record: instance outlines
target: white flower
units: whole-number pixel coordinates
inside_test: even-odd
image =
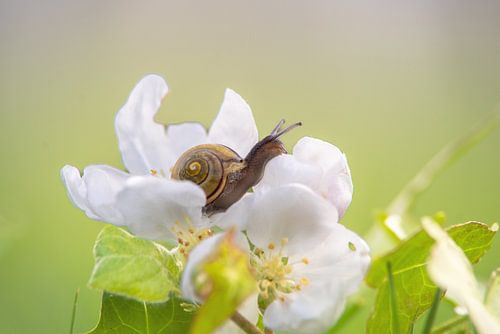
[[[368,268],[370,261],[368,245],[358,236],[338,223],[338,213],[334,206],[309,188],[299,184],[286,184],[256,194],[248,207],[247,237],[255,247],[253,252],[249,252],[251,265],[256,273],[259,289],[259,298],[268,304],[263,316],[265,326],[271,329],[297,333],[320,333],[331,326],[338,318],[343,310],[347,296],[356,291]],[[200,302],[193,286],[193,276],[222,239],[219,234],[202,242],[191,253],[183,276],[182,287],[185,298]]]
[[[321,140],[309,137],[304,137],[297,142],[293,149],[293,155],[284,155],[277,157],[269,162],[262,180],[256,188],[257,190],[264,191],[270,188],[290,183],[300,183],[305,185],[314,190],[323,197],[332,203],[337,209],[341,218],[343,216],[352,199],[353,187],[350,171],[345,155],[335,146],[331,144]]]
[[[470,316],[471,320],[480,334],[500,333],[500,322],[487,308],[483,302],[483,298],[479,290],[479,285],[473,273],[471,264],[463,252],[441,227],[430,219],[423,219],[423,226],[425,230],[436,242],[435,246],[432,248],[431,253],[427,267],[428,272],[433,281],[440,287],[446,290],[447,297],[466,308]]]
[[[246,155],[257,141],[258,133],[252,113],[246,102],[234,91],[227,89],[221,108],[208,133],[200,123],[187,123],[170,125],[166,128],[153,119],[160,106],[161,101],[168,91],[167,85],[161,77],[154,75],[148,75],[137,84],[127,101],[116,116],[115,125],[123,161],[129,173],[124,172],[109,166],[93,165],[84,169],[82,177],[77,168],[67,165],[62,168],[61,176],[65,184],[70,198],[75,205],[86,213],[88,217],[120,226],[125,226],[138,236],[151,239],[177,239],[179,230],[208,226],[207,218],[202,216],[202,208],[205,204],[205,195],[200,187],[187,181],[170,180],[170,171],[180,155],[190,147],[206,143],[219,143],[230,147],[242,156]]]
[[[199,186],[186,181],[177,181],[170,178],[171,169],[181,154],[193,146],[208,143],[216,143],[228,146],[244,157],[258,141],[258,133],[249,105],[237,94],[228,88],[219,112],[208,132],[198,123],[184,123],[165,126],[154,121],[154,117],[160,106],[161,101],[168,91],[165,81],[157,75],[148,75],[138,83],[116,116],[115,125],[123,161],[128,173],[112,167],[103,165],[86,166],[82,176],[77,168],[67,165],[62,168],[61,175],[72,202],[92,219],[127,227],[133,234],[150,239],[178,239],[180,233],[188,231],[187,239],[198,239],[197,233],[205,233],[210,222],[223,226],[238,224],[243,227],[247,219],[245,215],[257,194],[264,193],[274,187],[291,183],[301,183],[308,186],[330,201],[342,216],[352,197],[352,184],[345,156],[334,146],[320,140],[306,137],[301,139],[294,148],[294,154],[278,157],[270,161],[260,185],[255,188],[256,194],[248,194],[226,212],[214,216],[209,219],[202,214],[202,208],[206,202],[205,194]]]

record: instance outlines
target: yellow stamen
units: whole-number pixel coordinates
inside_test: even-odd
[[[308,278],[307,277],[303,277],[300,279],[300,283],[304,286],[308,285],[310,282]]]

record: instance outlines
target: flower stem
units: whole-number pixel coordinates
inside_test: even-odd
[[[252,323],[238,312],[235,312],[231,318],[232,321],[236,324],[244,331],[248,334],[265,334],[260,330]]]

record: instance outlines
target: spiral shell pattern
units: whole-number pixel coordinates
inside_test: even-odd
[[[227,180],[227,174],[225,170],[227,161],[242,161],[236,152],[222,145],[208,144],[193,147],[181,155],[172,169],[172,178],[179,180],[188,180],[193,182],[200,186],[205,192],[207,199],[207,204],[218,198],[223,191]]]

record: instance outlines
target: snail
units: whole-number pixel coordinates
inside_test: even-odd
[[[182,154],[172,169],[172,179],[181,180],[189,180],[199,185],[204,191],[206,195],[206,203],[203,209],[204,214],[209,216],[215,213],[225,211],[233,204],[243,197],[245,193],[262,179],[266,164],[275,157],[287,153],[283,143],[278,139],[284,134],[303,124],[300,121],[282,130],[285,121],[281,120],[270,134],[255,144],[245,158],[240,157],[233,149],[221,144],[204,144],[193,147]]]

